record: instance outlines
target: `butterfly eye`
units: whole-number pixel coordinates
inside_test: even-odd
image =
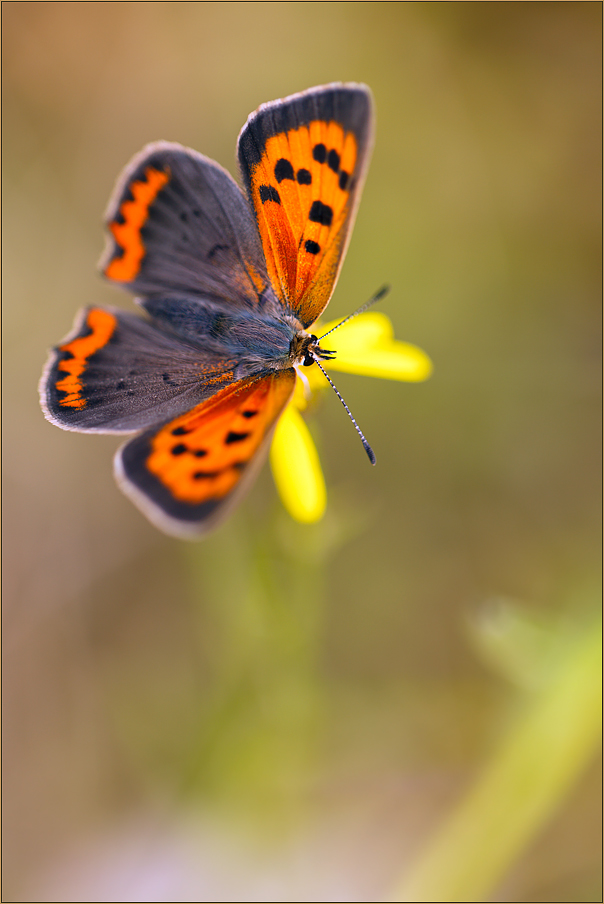
[[[315,363],[315,359],[313,355],[312,354],[307,352],[302,363],[305,367],[311,366]]]

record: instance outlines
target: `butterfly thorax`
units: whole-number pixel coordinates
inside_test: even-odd
[[[283,307],[262,312],[257,310],[229,309],[221,302],[160,297],[144,300],[142,304],[158,327],[172,332],[207,354],[218,355],[237,362],[235,375],[237,379],[268,371],[279,371],[301,364],[310,365],[317,359],[329,359],[333,354],[320,348],[317,337],[308,333],[293,313]]]

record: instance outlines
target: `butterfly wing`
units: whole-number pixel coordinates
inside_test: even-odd
[[[50,355],[40,383],[41,403],[46,416],[51,422],[65,429],[87,432],[132,432],[160,422],[193,407],[235,379],[237,361],[216,353],[209,353],[136,315],[113,309],[91,307],[79,313],[72,331]]]
[[[110,236],[100,265],[106,277],[143,296],[187,294],[242,308],[253,308],[271,294],[262,250],[254,217],[245,196],[230,175],[215,162],[192,150],[173,143],[159,142],[146,146],[126,167],[115,188],[106,213],[106,225]]]
[[[176,536],[195,537],[214,527],[247,488],[263,461],[273,427],[291,396],[296,381],[293,368],[262,376],[247,378],[225,388],[190,411],[165,423],[158,429],[150,429],[135,437],[118,450],[115,460],[115,472],[122,489],[153,523],[161,529]]]
[[[256,216],[269,276],[278,295],[297,315],[304,327],[311,326],[329,302],[345,252],[369,159],[373,135],[371,94],[364,85],[333,84],[314,89],[262,106],[249,117],[238,139],[238,155],[243,181]]]

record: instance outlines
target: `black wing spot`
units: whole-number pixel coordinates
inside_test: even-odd
[[[177,456],[181,455],[187,451],[187,447],[184,443],[180,443],[172,447],[171,452],[172,455]]]
[[[223,250],[229,250],[229,244],[224,244],[216,243],[210,250],[206,256],[211,259],[218,251]]]
[[[339,188],[342,190],[346,190],[349,178],[349,173],[343,170],[339,174]]]
[[[309,214],[309,220],[325,225],[330,226],[332,222],[333,214],[333,209],[328,205],[323,204],[320,200],[315,200],[312,205]]]
[[[196,449],[193,453],[195,457],[203,457],[207,455],[207,450],[203,449]]]
[[[340,156],[336,150],[333,149],[328,152],[327,158],[327,164],[331,170],[338,174],[340,162]]]
[[[294,180],[294,171],[291,162],[285,158],[280,158],[277,162],[274,168],[274,174],[279,184],[284,180]]]
[[[273,186],[267,185],[259,185],[259,192],[262,203],[266,203],[268,201],[273,201],[279,204],[282,203],[278,192]]]
[[[250,432],[240,433],[234,431],[230,431],[227,435],[225,439],[225,444],[229,445],[235,443],[240,442],[244,440],[250,436]]]
[[[302,168],[297,171],[296,177],[299,184],[304,185],[310,185],[312,182],[312,177],[310,171],[304,168]]]
[[[250,419],[258,414],[258,410],[243,410],[245,411],[241,412],[242,416],[246,418],[246,419]]]
[[[195,471],[192,476],[195,480],[206,479],[211,479],[215,478],[219,476],[221,472],[219,471],[212,471],[208,472],[200,471]]]
[[[319,143],[313,147],[313,157],[316,161],[320,163],[324,163],[327,157],[327,151],[326,147],[323,143]]]
[[[174,436],[179,436],[188,434],[191,430],[184,426],[180,426],[172,429],[171,434]]]
[[[320,245],[316,242],[312,240],[307,240],[305,243],[305,249],[309,254],[315,255],[319,253],[320,249]]]

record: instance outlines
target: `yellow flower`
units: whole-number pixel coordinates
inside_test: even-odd
[[[306,380],[298,379],[293,397],[278,423],[271,446],[270,461],[273,477],[284,506],[295,520],[304,523],[315,523],[324,515],[327,497],[325,483],[317,451],[309,431],[299,412],[306,407],[308,390],[315,391],[329,385],[317,366],[303,369]],[[387,316],[379,312],[369,312],[360,314],[343,325],[327,338],[323,344],[337,353],[333,360],[323,362],[325,369],[395,380],[418,382],[429,378],[433,366],[425,352],[413,345],[395,340],[392,324]],[[309,331],[321,336],[336,326],[336,322],[316,325]]]

